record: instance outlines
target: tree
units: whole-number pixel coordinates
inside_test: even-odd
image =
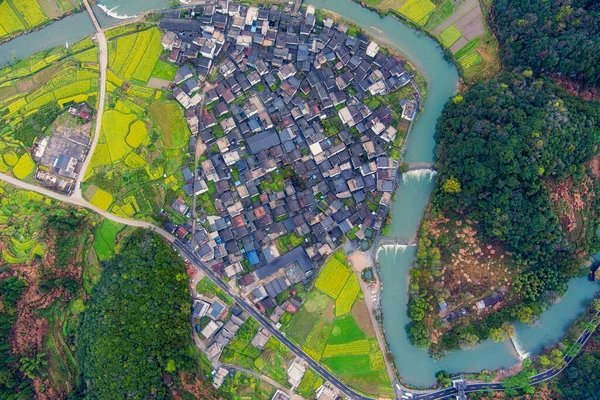
[[[489,330],[490,339],[491,337],[494,341],[495,342],[500,342],[504,341],[504,332],[502,328],[493,328]]]
[[[515,328],[513,324],[509,322],[505,322],[502,324],[502,328],[508,337],[513,337],[515,333]]]
[[[600,300],[599,298],[595,298],[597,299],[594,299],[592,305],[593,309],[596,313],[599,312],[600,312]]]
[[[459,335],[459,346],[464,349],[473,347],[474,346],[479,343],[479,338],[476,334],[469,332],[464,332]]]
[[[460,183],[454,176],[450,176],[444,183],[442,187],[442,190],[446,193],[458,193],[461,191],[461,187]]]
[[[414,346],[421,348],[427,348],[430,344],[429,333],[425,325],[421,322],[412,323],[409,329],[409,338]]]
[[[443,388],[449,387],[452,385],[452,381],[451,376],[444,370],[440,370],[442,371],[437,372],[435,376],[437,380],[441,387],[445,387]]]
[[[532,322],[533,315],[533,311],[530,307],[524,306],[522,308],[521,306],[517,312],[517,316],[520,322],[524,323],[529,324]]]
[[[139,230],[125,241],[120,253],[108,262],[99,281],[92,291],[86,309],[82,315],[80,334],[77,339],[77,355],[87,387],[87,397],[92,398],[167,398],[168,389],[163,379],[165,373],[174,372],[178,367],[191,368],[192,359],[185,353],[190,341],[189,315],[190,311],[190,296],[186,281],[177,278],[186,272],[182,259],[159,236]]]
[[[546,355],[543,355],[539,357],[539,361],[541,366],[545,367],[549,367],[551,365],[551,361],[550,360]]]

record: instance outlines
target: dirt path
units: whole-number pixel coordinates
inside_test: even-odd
[[[82,200],[81,185],[95,149],[98,143],[101,131],[101,127],[106,95],[106,77],[108,65],[108,52],[107,39],[94,14],[89,4],[88,0],[84,0],[85,6],[96,29],[96,38],[99,50],[99,70],[100,74],[98,107],[96,117],[96,125],[94,135],[87,155],[82,165],[76,181],[75,188],[72,194],[73,198]]]
[[[219,365],[227,369],[233,369],[256,377],[266,382],[272,386],[288,395],[292,399],[303,399],[303,397],[294,394],[291,389],[284,386],[278,382],[267,376],[254,371],[243,368],[236,365],[223,363]]]
[[[55,192],[49,189],[37,186],[20,180],[0,172],[0,179],[19,188],[36,192],[59,201],[68,203],[80,207],[86,208],[95,212],[103,217],[125,225],[149,229],[159,234],[172,244],[175,240],[175,237],[161,228],[156,226],[149,222],[125,218],[114,215],[95,206],[80,198],[69,197]]]

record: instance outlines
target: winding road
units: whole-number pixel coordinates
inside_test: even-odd
[[[108,49],[106,37],[103,30],[98,23],[87,0],[83,1],[97,30],[96,37],[99,48],[100,80],[100,94],[98,105],[95,132],[89,151],[81,169],[75,189],[70,197],[55,192],[49,189],[31,184],[0,172],[0,180],[4,181],[19,188],[29,190],[59,201],[88,209],[108,219],[125,225],[148,229],[157,233],[174,245],[181,255],[207,276],[233,299],[243,309],[254,318],[267,330],[297,356],[301,357],[310,367],[340,390],[348,399],[359,400],[367,400],[372,399],[356,392],[347,386],[318,363],[311,358],[281,332],[250,303],[240,296],[196,256],[190,244],[178,240],[165,230],[146,221],[125,218],[114,215],[91,204],[83,199],[80,186],[100,136],[102,118],[106,94],[106,76],[108,64]],[[560,367],[554,367],[530,378],[530,384],[535,385],[553,378],[560,374],[572,361],[573,357],[567,355],[562,359],[566,362]],[[412,399],[423,399],[430,400],[450,398],[458,393],[455,387],[424,393],[420,391],[412,391]],[[505,388],[500,383],[474,383],[467,385],[465,392],[469,393],[486,390],[501,391]],[[591,336],[592,332],[585,329],[576,342],[583,347]],[[595,315],[600,316],[600,311]]]

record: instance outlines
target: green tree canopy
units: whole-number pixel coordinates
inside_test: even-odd
[[[190,300],[185,269],[182,261],[159,236],[145,232],[137,232],[125,241],[122,252],[108,262],[100,280],[94,288],[82,318],[81,333],[77,340],[78,356],[87,385],[88,397],[94,399],[133,398],[137,399],[164,398],[168,390],[162,379],[165,372],[173,372],[189,362],[184,352],[190,342],[189,308]]]

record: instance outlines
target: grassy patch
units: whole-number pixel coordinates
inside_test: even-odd
[[[196,289],[198,293],[201,293],[209,297],[216,296],[227,304],[233,304],[233,299],[230,297],[211,280],[207,277],[204,277],[197,285]]]
[[[333,327],[327,343],[329,345],[342,344],[366,339],[366,335],[357,324],[352,315],[348,315],[334,319]]]
[[[172,81],[174,78],[177,71],[177,67],[173,64],[160,60],[158,60],[153,69],[151,75],[151,77],[165,80]]]

